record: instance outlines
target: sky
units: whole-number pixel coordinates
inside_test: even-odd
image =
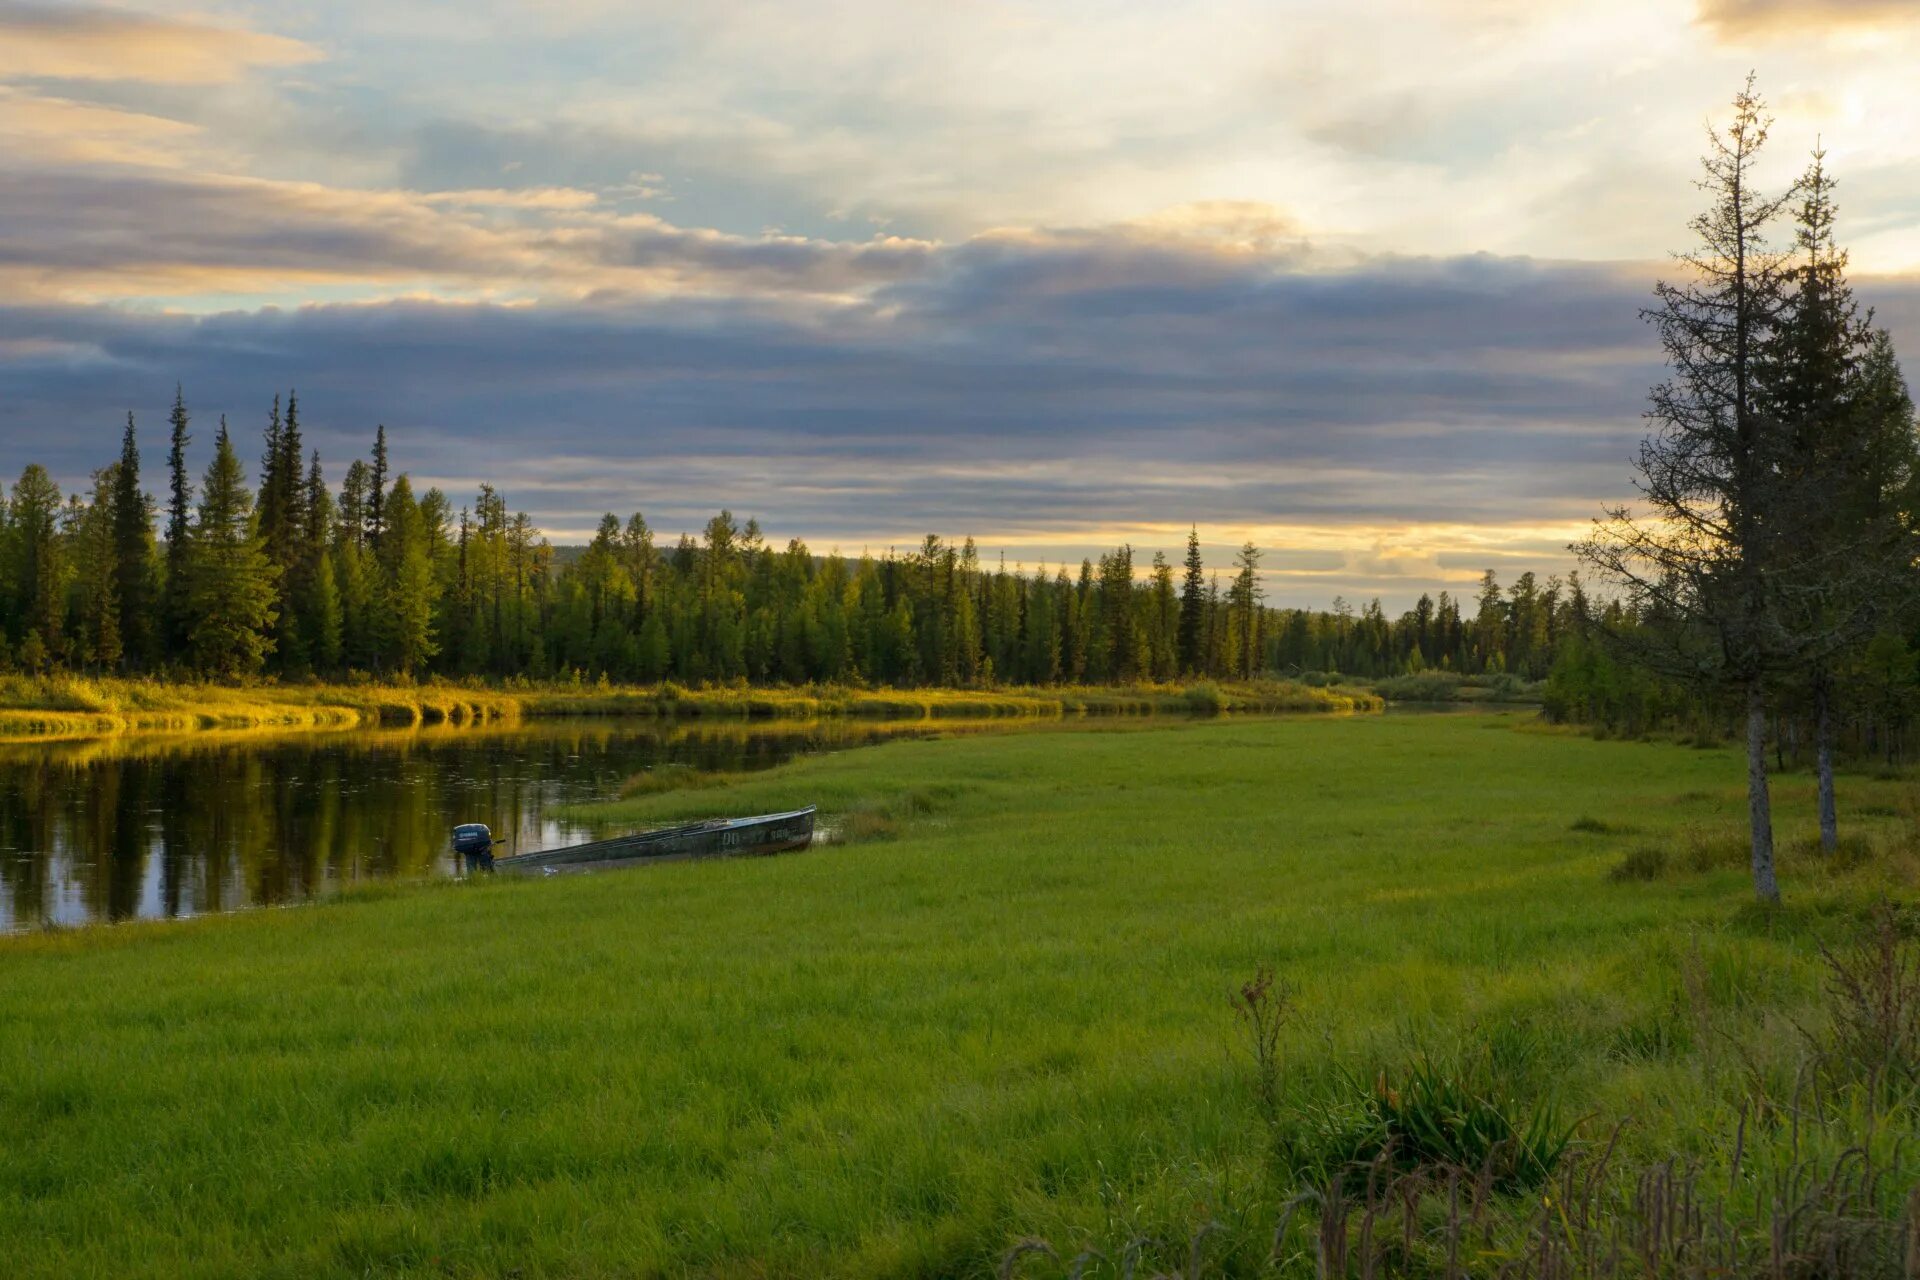
[[[1214,562],[1248,538],[1265,548],[1269,599],[1292,606],[1470,590],[1482,571],[1554,573],[1602,506],[1631,497],[1631,460],[1660,353],[1639,312],[1687,234],[1705,131],[1752,69],[1776,116],[1765,177],[1782,185],[1824,144],[1858,291],[1920,374],[1920,5],[1910,0],[1263,0],[522,0],[295,0],[53,4],[0,0],[0,473],[41,461],[70,489],[115,455],[126,413],[136,413],[155,490],[175,383],[193,411],[197,467],[224,413],[252,458],[274,393],[297,388],[306,431],[336,482],[384,422],[397,466],[463,501],[485,480],[559,542],[583,541],[603,511],[642,512],[668,539],[724,507],[822,551],[903,548],[936,531],[1030,568],[1129,543],[1176,556],[1194,522]]]

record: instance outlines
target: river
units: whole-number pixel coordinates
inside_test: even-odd
[[[181,916],[300,901],[367,879],[429,877],[454,871],[448,832],[457,821],[484,821],[520,851],[559,846],[597,834],[559,817],[555,809],[569,802],[613,797],[627,778],[648,769],[747,770],[774,766],[795,756],[945,730],[939,723],[826,720],[802,723],[584,718],[530,721],[512,726],[294,734],[202,734],[0,746],[0,929]]]

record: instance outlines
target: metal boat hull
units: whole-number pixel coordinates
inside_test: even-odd
[[[816,809],[810,806],[802,810],[737,819],[719,820],[646,832],[552,850],[539,851],[496,859],[495,870],[508,873],[563,871],[720,857],[765,855],[806,848],[812,843]]]

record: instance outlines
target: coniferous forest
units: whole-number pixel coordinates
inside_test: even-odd
[[[376,430],[370,458],[349,463],[336,489],[303,441],[297,394],[272,402],[252,486],[234,432],[221,420],[205,470],[190,469],[191,415],[177,392],[165,464],[164,507],[148,494],[137,427],[129,416],[119,457],[95,473],[88,492],[63,496],[42,466],[27,466],[5,502],[0,613],[7,662],[13,670],[226,677],[600,677],[618,681],[868,682],[887,686],[1106,683],[1330,671],[1365,678],[1434,670],[1544,678],[1560,643],[1588,609],[1577,575],[1541,583],[1529,572],[1504,589],[1489,570],[1471,602],[1443,593],[1390,620],[1376,599],[1357,610],[1337,599],[1329,611],[1268,608],[1262,597],[1259,548],[1247,544],[1224,570],[1204,564],[1196,530],[1178,566],[1159,554],[1142,564],[1128,545],[1077,565],[1027,570],[931,535],[907,552],[820,556],[798,539],[774,545],[754,522],[720,512],[697,535],[659,541],[642,514],[606,515],[585,548],[555,548],[489,484],[463,504],[392,469],[385,427]]]

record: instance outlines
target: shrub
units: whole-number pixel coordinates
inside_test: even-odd
[[[1451,672],[1433,671],[1416,674],[1410,674],[1376,682],[1373,686],[1376,692],[1390,701],[1413,702],[1450,702],[1460,700],[1465,682],[1461,676]]]
[[[1209,681],[1189,686],[1184,690],[1183,699],[1189,709],[1198,714],[1218,714],[1229,709],[1228,699],[1218,686]]]
[[[1608,873],[1609,880],[1616,882],[1647,882],[1661,878],[1666,874],[1669,866],[1669,856],[1666,850],[1658,846],[1642,845],[1631,850]]]
[[[1683,847],[1684,861],[1688,869],[1697,872],[1705,872],[1723,868],[1747,865],[1750,855],[1749,836],[1741,830],[1692,827],[1686,831]]]

